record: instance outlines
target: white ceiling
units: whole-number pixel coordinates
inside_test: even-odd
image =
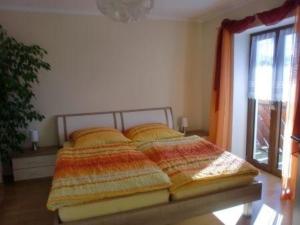
[[[211,19],[226,12],[243,6],[254,0],[155,0],[155,4],[154,8],[150,14],[150,18],[172,19],[179,20],[194,20],[203,21]],[[97,9],[95,0],[0,0],[0,9],[19,10],[29,11],[48,12],[84,14],[100,15],[100,13]]]

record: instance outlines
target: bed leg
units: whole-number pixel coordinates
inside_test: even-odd
[[[53,225],[59,225],[60,224],[59,217],[57,212],[55,212],[54,215],[54,221]]]
[[[251,217],[252,213],[252,203],[247,203],[243,205],[243,216],[250,217]]]

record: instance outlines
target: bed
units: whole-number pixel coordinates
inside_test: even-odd
[[[251,215],[251,202],[261,199],[261,191],[262,185],[253,179],[253,176],[244,176],[235,178],[224,178],[217,181],[219,182],[204,183],[196,188],[192,185],[183,188],[175,194],[170,194],[163,190],[144,193],[137,195],[127,196],[80,206],[70,207],[65,207],[56,214],[54,224],[113,224],[170,224],[195,216],[197,216],[240,204],[244,204],[244,214],[248,216]],[[169,128],[174,128],[172,111],[171,107],[107,112],[79,114],[58,115],[57,119],[58,137],[60,147],[69,141],[69,134],[74,131],[82,128],[100,126],[113,127],[121,131],[139,124],[148,123],[165,123]],[[118,206],[119,210],[115,210],[114,204]],[[78,212],[87,212],[82,215]],[[139,204],[127,204],[130,202]],[[108,207],[103,208],[104,204]],[[145,201],[138,200],[145,199]]]

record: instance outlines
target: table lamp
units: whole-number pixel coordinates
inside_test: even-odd
[[[182,131],[185,135],[186,132],[186,128],[188,127],[188,119],[186,117],[182,117],[181,120],[181,133]]]
[[[37,151],[38,147],[39,138],[39,134],[38,130],[34,129],[32,130],[31,131],[31,135],[32,149],[35,151]]]

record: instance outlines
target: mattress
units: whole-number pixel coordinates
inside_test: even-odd
[[[152,191],[154,192],[143,193],[127,196],[110,199],[81,205],[64,207],[59,209],[58,212],[60,219],[64,222],[68,222],[78,220],[85,219],[98,216],[102,216],[131,210],[159,204],[166,203],[169,201],[169,192],[165,189],[166,190]]]
[[[242,175],[238,176],[225,178],[221,178],[216,180],[193,183],[187,184],[178,189],[172,193],[171,194],[171,200],[178,200],[187,198],[195,196],[199,196],[218,192],[223,191],[227,189],[243,186],[249,184],[253,181],[255,176],[251,175]]]

